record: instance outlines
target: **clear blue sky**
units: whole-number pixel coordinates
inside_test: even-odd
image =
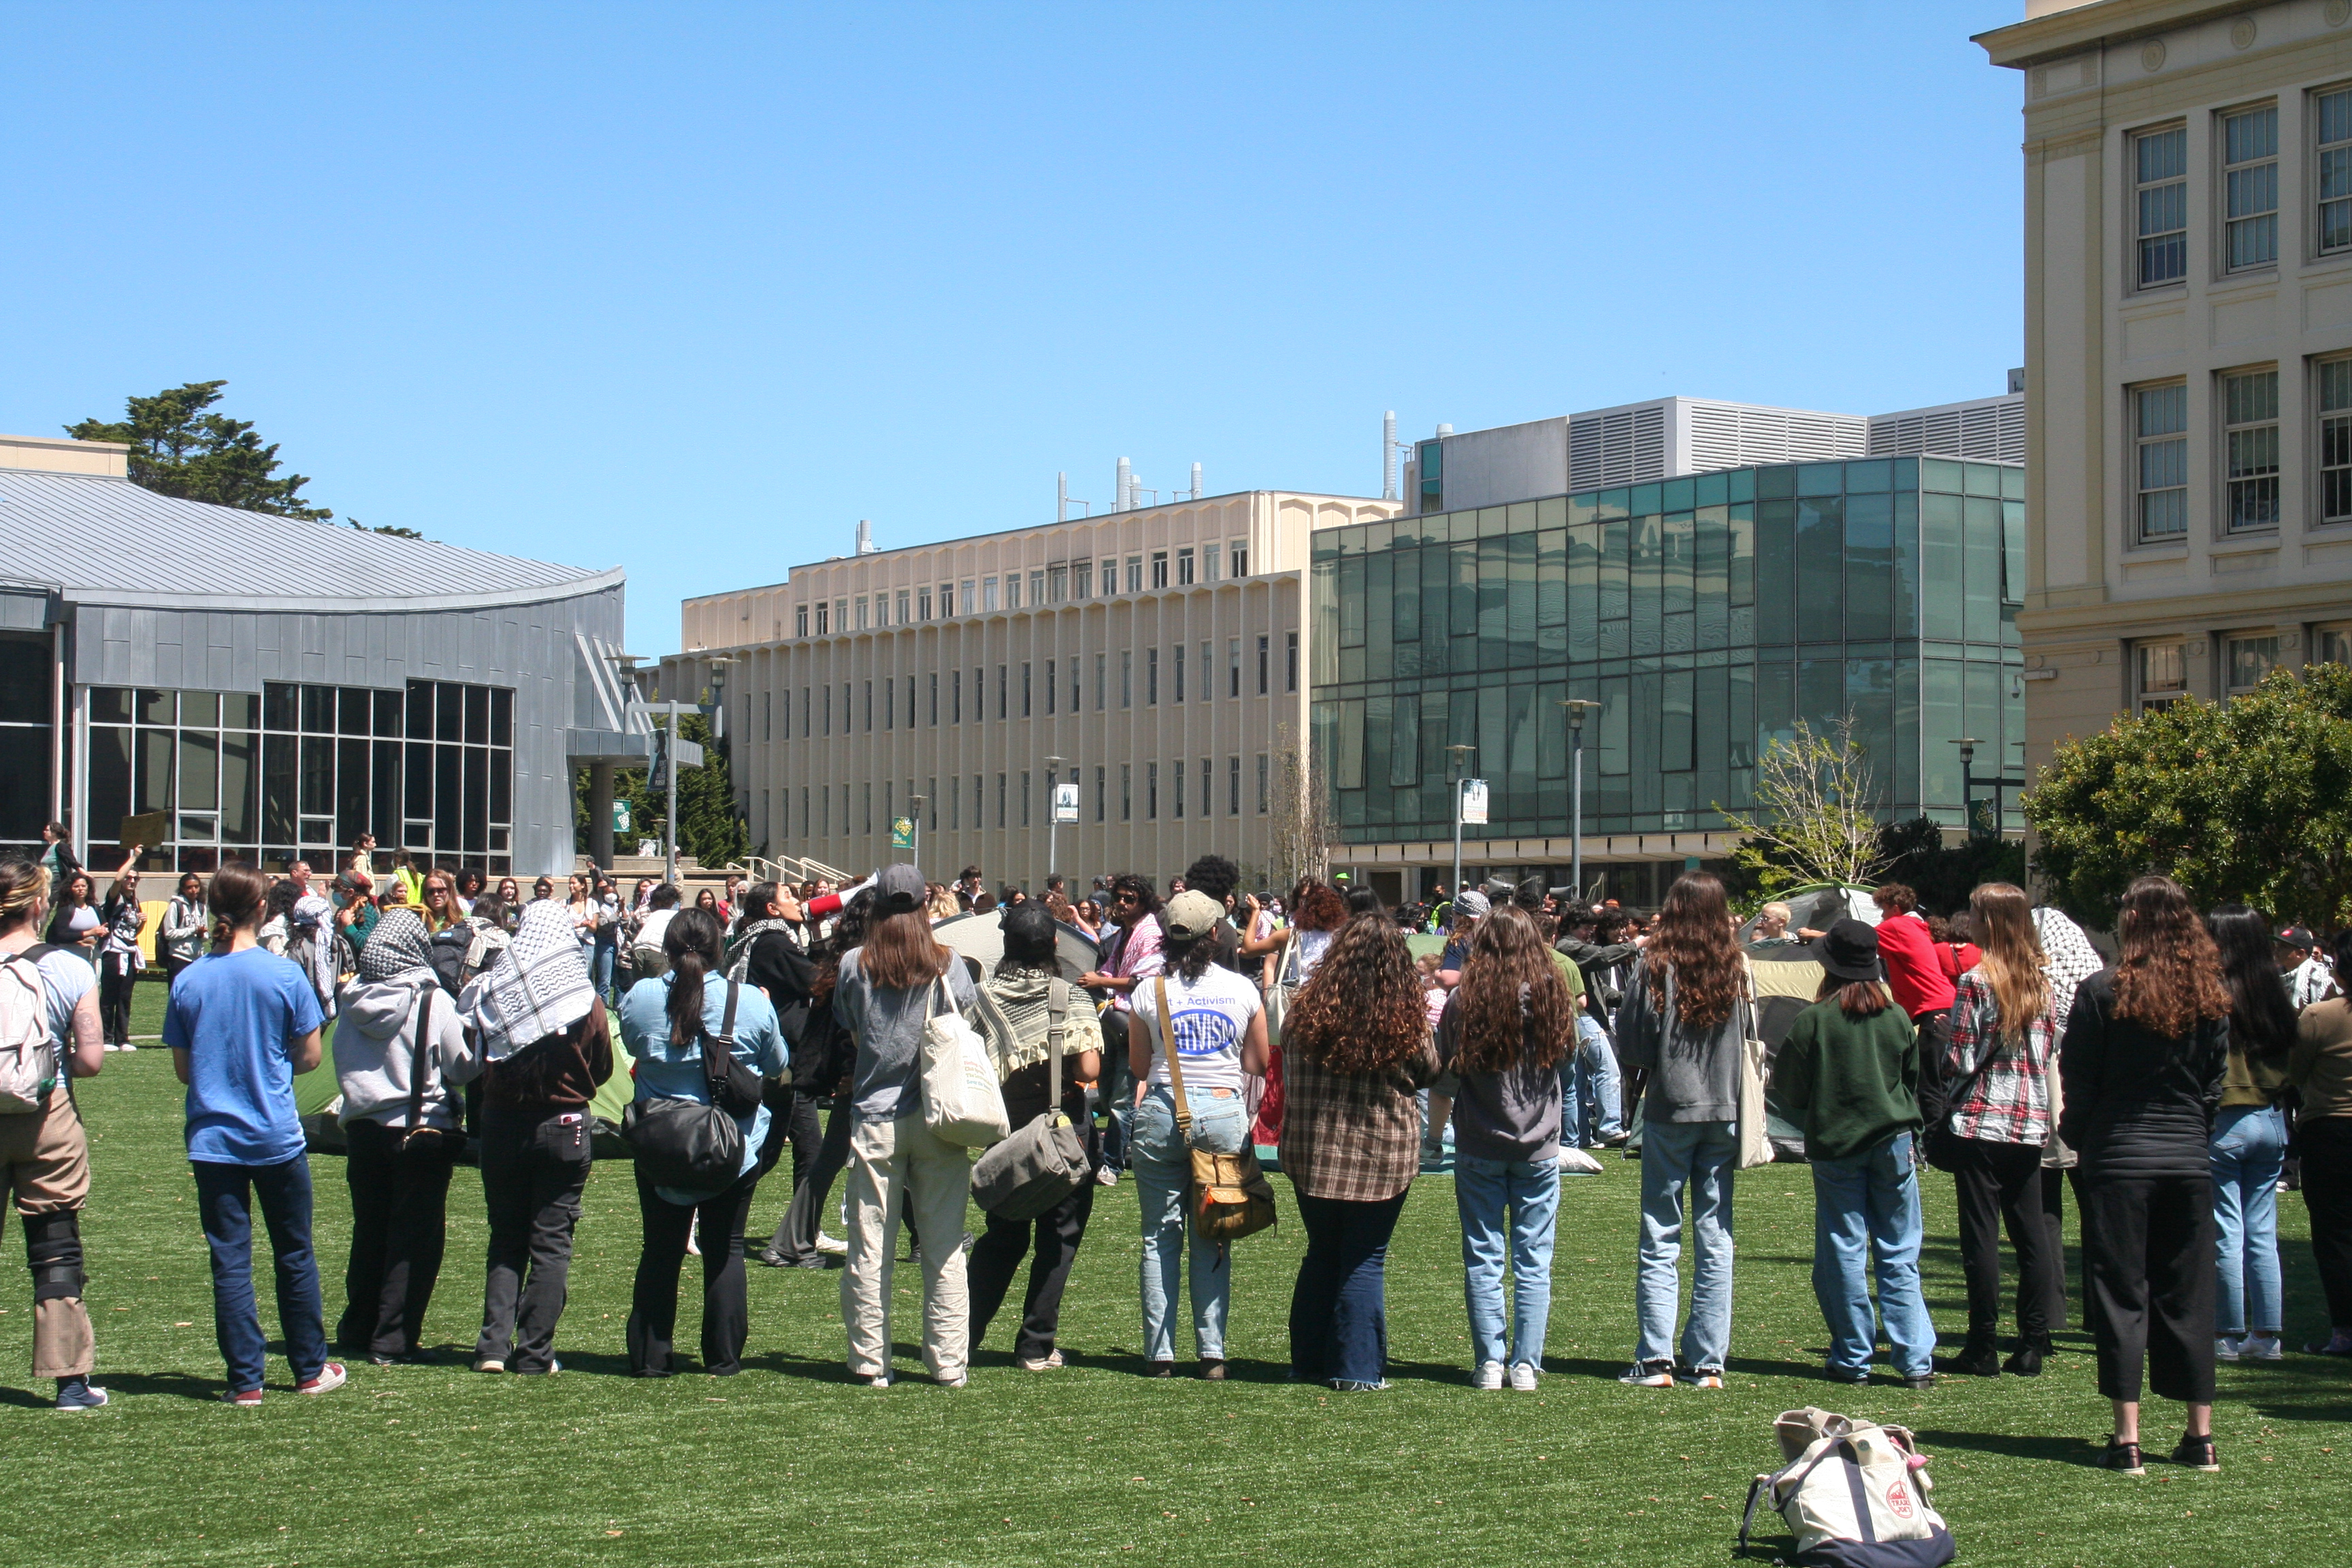
[[[1269,487],[1377,495],[1381,410],[1410,437],[1675,393],[1865,413],[1995,393],[2021,356],[2019,78],[1990,67],[1966,36],[2020,16],[2019,0],[1349,6],[10,6],[11,85],[0,102],[9,181],[0,429],[39,435],[163,386],[214,377],[336,512],[481,548],[628,572],[633,650],[674,650],[682,595],[782,578],[789,565],[846,551],[861,516],[886,547],[1051,521],[1055,470],[1100,509],[1119,455],[1163,490],[1201,460],[1211,492]]]

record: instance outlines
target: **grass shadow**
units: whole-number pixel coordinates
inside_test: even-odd
[[[2022,1435],[1958,1431],[1942,1428],[1916,1427],[1914,1432],[1923,1449],[1953,1448],[2041,1461],[2096,1468],[2103,1451],[2099,1444],[2084,1438],[2047,1435]]]
[[[127,1395],[160,1395],[205,1402],[217,1402],[227,1387],[226,1378],[200,1376],[181,1373],[109,1373],[94,1379],[102,1388]]]

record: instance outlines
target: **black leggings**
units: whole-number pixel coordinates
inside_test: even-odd
[[[106,1044],[118,1047],[128,1045],[130,1041],[130,1016],[132,991],[138,977],[136,968],[123,968],[112,954],[100,959],[100,1010],[103,1037]]]
[[[744,1245],[745,1221],[761,1174],[756,1167],[723,1192],[695,1205],[674,1204],[662,1197],[640,1169],[636,1180],[645,1232],[626,1333],[632,1372],[639,1375],[667,1375],[670,1371],[680,1271],[694,1218],[699,1214],[704,1283],[701,1343],[703,1371],[719,1376],[739,1373],[740,1355],[749,1332]]]

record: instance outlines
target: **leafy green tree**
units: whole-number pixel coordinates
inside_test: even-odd
[[[705,764],[683,770],[678,776],[678,847],[681,856],[692,856],[701,867],[716,868],[743,858],[750,851],[746,824],[736,810],[726,742],[712,742],[709,720],[691,710],[680,716],[680,735],[705,746]],[[629,833],[615,837],[616,853],[632,853],[640,838],[662,839],[667,806],[667,792],[652,788],[646,768],[628,768],[615,773],[614,799],[627,802],[633,824]],[[580,769],[575,775],[575,841],[583,847],[591,841],[588,805],[589,770]]]
[[[2239,900],[2285,921],[2327,930],[2352,923],[2352,669],[2323,663],[2301,673],[2275,669],[2255,690],[2219,705],[2186,698],[2159,711],[2118,717],[2106,731],[2061,745],[2023,806],[2041,840],[2033,865],[2060,907],[2087,924],[2109,926],[2125,887],[2137,876],[2158,871],[2176,879],[2200,907]]]
[[[1926,817],[1885,825],[1879,842],[1887,863],[1880,875],[1881,880],[1912,886],[1925,911],[1948,914],[1964,908],[1973,889],[1988,881],[2022,882],[2025,875],[2024,847],[2020,840],[1970,837],[1958,846],[1947,846],[1942,827]]]
[[[1783,888],[1811,883],[1859,884],[1868,881],[1885,862],[1876,812],[1879,790],[1869,767],[1867,751],[1853,736],[1854,720],[1850,712],[1819,734],[1801,719],[1791,737],[1775,737],[1759,758],[1755,787],[1756,810],[1746,814],[1715,806],[1729,827],[1744,836],[1734,850],[1734,861],[1745,888],[1761,901]]]
[[[128,398],[123,420],[110,422],[91,418],[66,427],[72,438],[129,444],[129,477],[136,483],[163,495],[318,521],[331,520],[331,510],[306,505],[299,493],[310,479],[297,474],[281,474],[277,443],[264,445],[251,424],[209,411],[219,402],[225,380],[183,384],[151,396]]]

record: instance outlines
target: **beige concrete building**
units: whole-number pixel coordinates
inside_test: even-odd
[[[2026,20],[1979,37],[1994,63],[2021,70],[2025,86],[2028,585],[2019,622],[2025,661],[2029,768],[2046,763],[2055,742],[2105,727],[2114,714],[2194,695],[2222,699],[2276,666],[2346,657],[2352,630],[2352,0],[2219,4],[2211,0],[2028,0]]]
[[[682,654],[665,662],[664,689],[692,697],[715,682],[732,733],[731,765],[754,845],[855,870],[891,858],[891,819],[921,811],[921,864],[940,880],[976,862],[992,880],[1039,885],[1046,873],[1052,782],[1077,786],[1078,822],[1057,828],[1055,868],[1077,878],[1127,868],[1162,878],[1212,850],[1262,876],[1282,758],[1307,742],[1308,664],[1302,602],[1313,530],[1393,517],[1396,501],[1261,491],[1186,500],[936,544],[866,553],[793,568],[784,583],[688,599],[682,607]]]

